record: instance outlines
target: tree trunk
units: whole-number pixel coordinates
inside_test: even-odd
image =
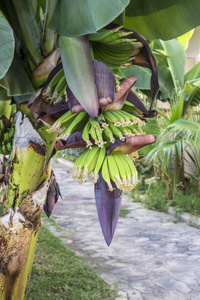
[[[173,200],[173,196],[172,187],[171,180],[168,180],[167,183],[167,188],[168,198],[169,200]]]
[[[9,181],[6,193],[6,199],[3,204],[4,208],[4,214],[0,216],[0,300],[6,300],[25,299],[30,276],[38,234],[41,222],[41,214],[50,182],[51,166],[50,153],[46,150],[50,135],[47,139],[41,137],[35,129],[27,117],[23,117],[19,111],[16,119],[16,127],[11,161]],[[52,143],[55,144],[55,136],[51,136]]]

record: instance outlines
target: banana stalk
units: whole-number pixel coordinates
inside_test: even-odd
[[[37,238],[40,225],[40,218],[49,185],[49,178],[47,178],[43,185],[37,190],[24,199],[20,208],[16,207],[15,212],[11,207],[9,211],[0,217],[0,259],[1,263],[0,270],[0,299],[3,300],[11,299],[15,300],[20,299],[24,299],[31,271]]]
[[[16,206],[20,206],[22,199],[29,193],[33,191],[37,188],[38,184],[44,170],[46,161],[46,153],[47,151],[45,142],[41,138],[39,134],[35,130],[27,117],[22,118],[22,113],[18,111],[16,119],[16,129],[14,139],[14,145],[12,153],[11,164],[11,168],[9,182],[8,192],[7,203],[4,203],[4,207],[6,210],[11,207],[15,208]]]
[[[46,127],[42,126],[36,131],[27,117],[23,117],[22,113],[19,111],[16,116],[15,127],[15,134],[11,160],[10,173],[10,177],[6,196],[7,200],[4,201],[4,214],[0,216],[0,299],[2,300],[13,299],[11,300],[25,299],[28,284],[30,277],[31,271],[38,234],[41,222],[41,214],[47,195],[51,180],[51,158],[56,138],[55,133],[51,134],[46,131]]]

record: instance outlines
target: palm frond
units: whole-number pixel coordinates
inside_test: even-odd
[[[181,119],[174,122],[172,123],[174,124],[169,125],[167,129],[168,130],[167,137],[175,135],[174,136],[174,137],[181,136],[182,138],[182,140],[187,140],[185,141],[190,142],[197,146],[198,145],[199,147],[200,141],[200,123],[189,120]]]

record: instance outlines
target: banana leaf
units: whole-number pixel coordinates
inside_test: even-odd
[[[1,11],[0,12],[0,79],[5,76],[12,62],[14,54],[15,43],[14,38],[13,32],[9,24],[5,18]]]
[[[177,40],[180,44],[181,43],[184,48],[185,52],[186,51],[189,45],[189,42],[194,33],[194,29],[192,30],[191,30],[188,32],[178,37]]]
[[[129,0],[100,0],[102,1],[96,0],[91,1],[89,0],[81,1],[83,0],[75,0],[71,1],[67,0],[61,0],[58,5],[52,18],[49,24],[49,28],[56,30],[60,35],[73,36],[79,36],[91,33],[94,33],[111,22],[123,12],[125,8],[129,3]]]
[[[78,101],[91,117],[93,118],[97,117],[99,108],[98,95],[96,86],[95,82],[95,78],[92,61],[90,53],[89,44],[88,40],[86,36],[80,37],[72,37],[60,36],[59,41],[62,62],[67,83],[71,91]]]
[[[200,62],[198,62],[192,69],[185,74],[184,79],[186,81],[190,81],[195,79],[200,78]]]
[[[199,0],[184,0],[186,1],[178,0],[163,1],[157,0],[142,0],[139,2],[136,0],[130,0],[130,4],[126,7],[125,27],[139,32],[145,36],[145,38],[150,40],[157,39],[167,40],[175,38],[181,35],[198,26],[200,23],[199,14],[200,16],[200,5]]]
[[[168,65],[171,72],[172,77],[174,85],[175,88],[179,88],[177,87],[183,88],[184,82],[184,78],[185,58],[185,52],[183,47],[178,41],[174,40],[169,40],[171,41],[160,41],[162,46],[164,50],[169,56],[169,58],[167,58]]]
[[[11,96],[24,96],[19,101],[20,103],[25,101],[35,94],[35,91],[22,64],[17,54],[15,52],[14,58],[12,64],[9,69],[5,76],[0,80],[0,86],[7,90],[7,93],[8,97]]]

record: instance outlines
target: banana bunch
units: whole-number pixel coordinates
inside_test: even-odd
[[[138,54],[143,46],[143,44],[135,39],[132,34],[134,32],[127,32],[120,30],[121,26],[112,30],[103,29],[96,33],[87,35],[93,50],[94,58],[99,61],[101,61],[109,66],[109,67],[114,68],[130,64],[136,54]]]
[[[102,113],[98,116],[98,120],[92,119],[85,111],[78,113],[72,114],[70,110],[69,110],[58,119],[48,130],[48,132],[59,132],[58,139],[67,140],[70,136],[72,134],[77,131],[82,131],[82,137],[86,144],[87,148],[91,149],[94,144],[102,149],[106,143],[107,147],[117,139],[124,141],[126,137],[145,134],[140,127],[144,125],[145,122],[123,110],[119,110],[107,111]]]
[[[106,153],[106,147],[104,146],[101,148],[97,146],[93,146],[91,149],[87,149],[81,154],[80,154],[75,163],[73,172],[71,175],[75,178],[77,178],[79,183],[86,182],[93,172],[93,182],[96,183],[98,179],[99,175],[98,174],[100,169],[102,168],[102,176],[108,185],[109,190],[114,190],[112,185],[111,180],[115,183],[120,190],[129,190],[133,189],[138,182],[137,172],[135,167],[133,163],[127,156],[127,155],[117,151],[107,156]]]
[[[144,117],[143,113],[138,109],[131,103],[127,101],[126,100],[122,109],[122,111],[124,111],[131,114],[140,119],[143,119]],[[144,122],[142,120],[140,123],[140,126],[143,126],[144,124]],[[141,123],[143,122],[143,124]]]
[[[63,99],[63,96],[67,101],[67,95],[66,91],[67,85],[66,79],[65,77],[63,68],[62,68],[55,74],[49,83],[47,87],[43,90],[42,94],[44,99],[48,102],[53,103],[54,105],[59,102]]]
[[[13,117],[10,119],[11,123],[11,128],[7,128],[4,123],[2,119],[0,119],[0,154],[5,155],[9,155],[12,149],[12,147],[14,136],[15,131],[14,124],[14,117]]]
[[[87,147],[91,149],[92,145],[91,138],[94,140],[94,144],[103,149],[105,143],[108,147],[110,143],[114,143],[115,139],[119,138],[120,140],[125,141],[125,137],[137,135],[143,135],[144,133],[140,127],[145,123],[133,115],[132,115],[124,111],[117,110],[115,111],[107,111],[103,113],[98,116],[99,122],[94,120],[90,117],[84,128],[82,136],[83,140],[87,143]]]
[[[103,178],[106,182],[110,191],[114,190],[111,181],[112,180],[120,190],[132,190],[138,182],[137,171],[133,163],[127,156],[127,155],[122,153],[118,151],[115,152],[115,151],[110,154],[111,155],[105,156],[102,166],[102,176]]]
[[[86,182],[93,172],[94,172],[94,176],[93,181],[96,183],[98,179],[98,174],[106,155],[106,148],[105,146],[101,148],[97,146],[94,146],[90,149],[86,149],[77,159],[74,165],[74,169],[72,174],[71,175],[75,178],[77,177],[79,182],[81,183]]]
[[[89,118],[89,116],[85,111],[83,112],[72,114],[70,110],[69,110],[58,119],[48,130],[48,132],[58,132],[59,134],[58,139],[60,139],[67,140],[70,136],[73,133],[77,131],[82,131],[84,128]]]

